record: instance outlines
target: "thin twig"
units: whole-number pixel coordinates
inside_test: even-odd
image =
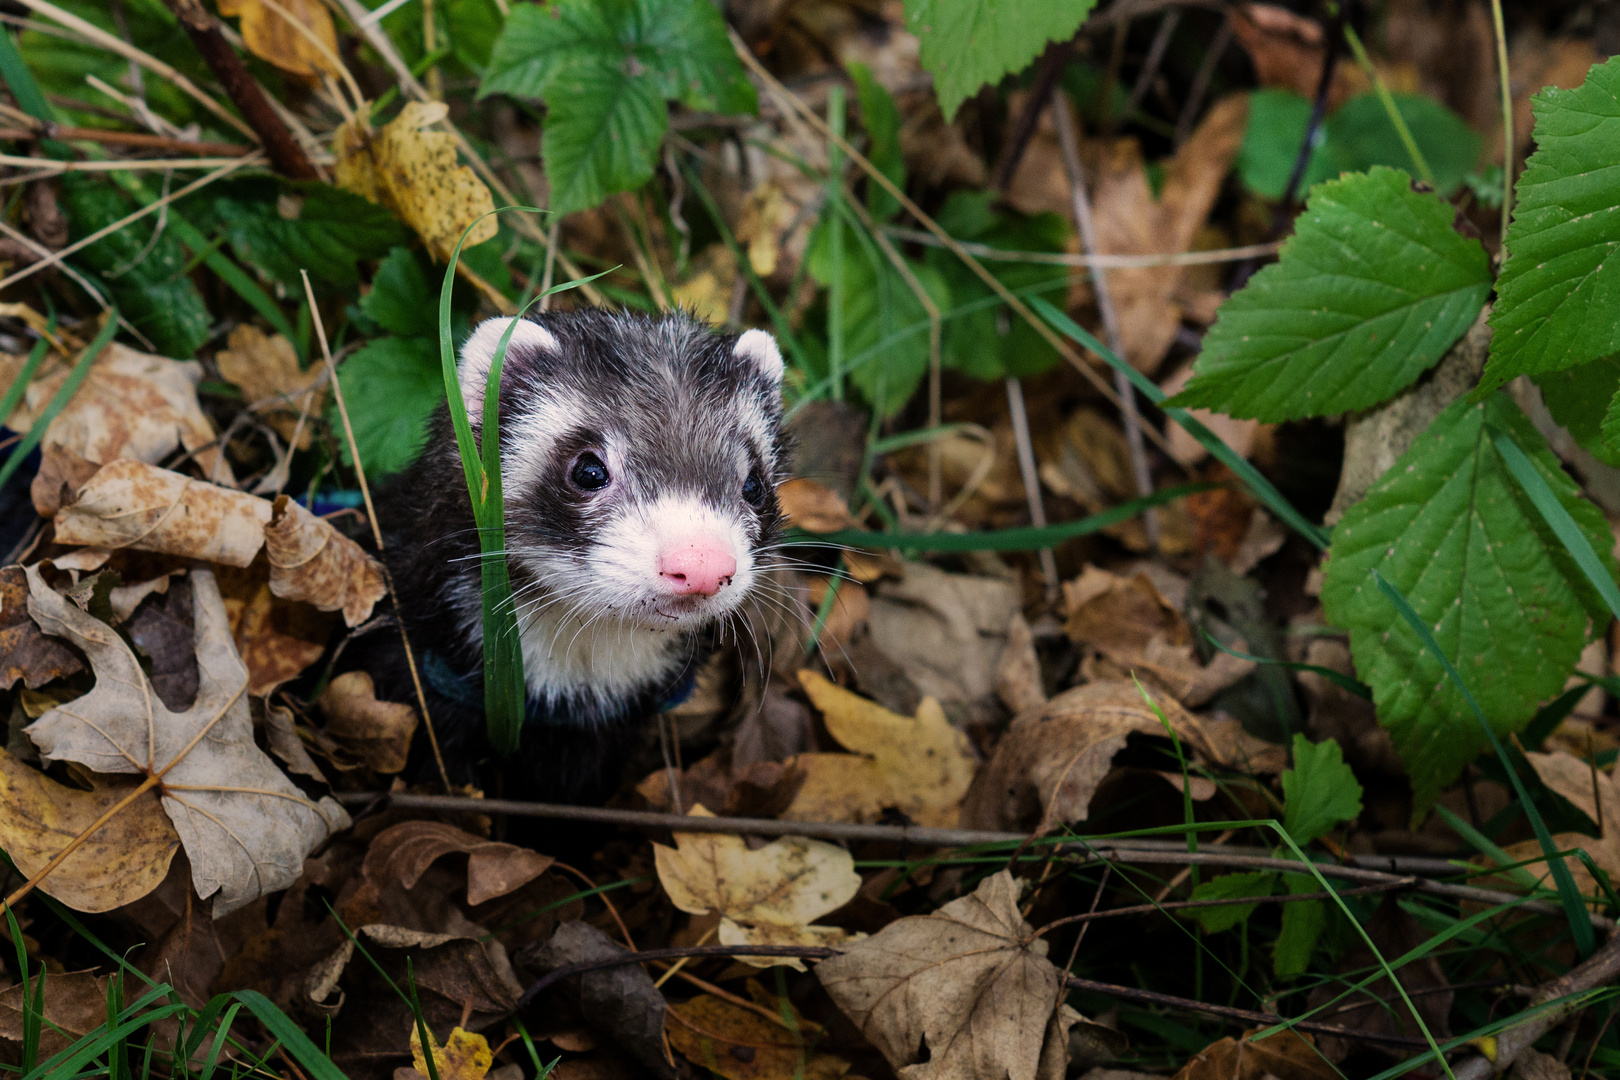
[[[35,169],[29,179],[65,173],[163,171],[182,169],[211,169],[237,161],[243,155],[237,154],[227,157],[206,157],[171,159],[115,159],[80,161],[44,159],[0,153],[0,166]]]
[[[1060,918],[1043,926],[1036,931],[1037,938],[1063,925],[1084,924],[1103,918],[1178,910],[1267,903],[1286,903],[1370,894],[1410,888],[1420,880],[1413,876],[1385,882],[1338,891],[1320,891],[1296,894],[1289,893],[1236,898],[1226,897],[1207,899],[1144,904],[1092,912]]]
[[[148,133],[83,128],[57,124],[37,123],[25,129],[0,129],[0,140],[18,141],[44,139],[55,139],[65,141],[89,141],[111,146],[127,146],[145,149],[221,157],[237,157],[251,152],[251,148],[220,142],[196,142]],[[37,159],[28,159],[34,166],[42,163]]]
[[[1036,130],[1048,96],[1058,85],[1057,81],[1073,52],[1073,41],[1052,43],[1046,50],[1029,94],[1011,133],[1006,140],[990,184],[996,190],[1005,193]]]
[[[324,324],[306,269],[300,271],[313,324],[326,368],[328,380],[336,402],[376,545],[379,553],[386,550],[339,380],[324,328]],[[410,642],[404,624],[404,618],[395,619],[399,626],[403,645],[422,717],[446,794],[452,791]],[[383,576],[396,612],[401,611],[391,574],[384,568]]]
[[[1178,120],[1175,135],[1175,144],[1178,148],[1191,135],[1219,62],[1231,41],[1233,33],[1231,16],[1229,12],[1224,18],[1193,78],[1184,107]]]
[[[1072,207],[1082,244],[1087,252],[1095,254],[1099,246],[1079,152],[1077,125],[1071,113],[1066,96],[1058,88],[1050,97],[1062,157],[1070,188]],[[1143,427],[1136,405],[1134,389],[1125,373],[1116,369],[1113,373],[1115,388],[1119,396],[1124,430],[1138,496],[1152,495],[1153,483],[1143,440]],[[1105,272],[1093,267],[1091,274],[1094,292],[1110,347],[1118,356],[1127,357],[1122,331]],[[1151,508],[1143,512],[1142,519],[1148,544],[1156,551],[1161,544],[1157,512]]]
[[[1005,381],[1009,410],[1009,417],[1015,441],[1016,453],[1032,526],[1043,529],[1047,524],[1021,380],[1010,375]],[[1060,583],[1053,550],[1048,546],[1039,549],[1039,560],[1045,585],[1045,597],[1048,605],[1055,605],[1060,593]]]
[[[958,246],[983,260],[1101,269],[1138,269],[1168,266],[1188,266],[1226,263],[1273,255],[1279,251],[1281,243],[1273,242],[1213,250],[1141,255],[1024,251],[1005,249],[974,242],[957,240]],[[878,230],[898,240],[943,248],[947,246],[930,233],[890,224],[879,224]]]
[[[1130,117],[1135,113],[1158,71],[1170,43],[1179,24],[1182,12],[1178,6],[1165,11],[1123,112],[1124,117]]]

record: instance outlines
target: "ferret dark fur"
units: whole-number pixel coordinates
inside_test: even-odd
[[[596,802],[610,794],[648,719],[686,688],[717,631],[738,618],[738,606],[758,584],[781,522],[774,488],[784,477],[780,353],[764,331],[720,335],[683,313],[654,317],[592,311],[532,316],[517,325],[506,356],[500,388],[500,429],[508,561],[521,631],[530,712],[516,756],[498,762],[487,741],[482,706],[482,627],[479,543],[448,408],[437,409],[419,462],[380,491],[377,507],[387,545],[385,554],[450,780],[514,798],[548,802]],[[396,632],[385,630],[358,640],[383,698],[414,703],[415,693]],[[509,319],[481,323],[461,351],[460,382],[476,432],[481,417],[483,388],[497,340]],[[438,775],[423,732],[414,739],[412,772],[422,781]]]

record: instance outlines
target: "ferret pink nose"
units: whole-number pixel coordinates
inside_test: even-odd
[[[728,583],[736,571],[736,560],[728,545],[716,538],[705,538],[679,543],[663,551],[659,558],[659,573],[672,594],[712,596]]]

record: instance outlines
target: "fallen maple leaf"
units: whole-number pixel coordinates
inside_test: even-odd
[[[368,619],[376,602],[388,593],[383,568],[354,542],[337,531],[329,524],[283,494],[275,499],[271,517],[262,530],[270,567],[270,590],[278,597],[306,602],[324,611],[341,611],[347,625],[353,627]]]
[[[723,945],[832,945],[852,939],[850,934],[840,928],[807,925],[850,901],[862,884],[849,851],[832,844],[795,836],[782,837],[752,852],[741,837],[727,834],[675,832],[676,848],[654,844],[657,874],[675,907],[693,914],[717,913],[722,916],[717,936]],[[744,962],[763,967],[781,963],[804,971],[801,961],[787,957],[743,957]],[[689,816],[713,817],[712,813],[698,804]]]
[[[249,51],[284,71],[314,79],[322,74],[339,75],[340,69],[335,61],[339,54],[335,28],[330,15],[319,0],[273,0],[275,6],[260,0],[219,0],[220,15],[240,17],[240,33]],[[302,33],[288,21],[289,15],[308,31]]]
[[[238,387],[247,403],[286,440],[296,439],[296,448],[305,449],[310,445],[312,427],[308,418],[320,416],[324,407],[325,389],[317,387],[325,371],[319,364],[313,364],[306,370],[300,370],[293,344],[284,335],[267,335],[249,323],[242,323],[233,330],[227,340],[227,347],[216,354],[215,360],[222,377]],[[300,429],[299,416],[305,414],[305,421]]]
[[[373,133],[366,114],[340,126],[332,142],[336,161],[334,176],[338,185],[388,207],[420,235],[432,253],[440,262],[448,262],[465,229],[476,222],[464,245],[469,248],[495,237],[498,228],[494,217],[479,218],[495,208],[489,190],[469,167],[457,165],[454,137],[446,133],[425,130],[447,117],[448,106],[441,102],[408,102],[393,121]]]
[[[984,880],[973,894],[951,902],[932,915],[902,918],[816,967],[816,974],[829,995],[904,1080],[973,1080],[985,1076],[1016,1080],[1063,1080],[1068,1029],[1081,1018],[1071,1010],[1059,1010],[1064,985],[1056,967],[1045,958],[1046,942],[1036,938],[1017,908],[1019,885],[1005,869]]]
[[[782,817],[794,820],[870,822],[889,808],[897,808],[918,823],[931,826],[954,826],[958,805],[972,783],[975,765],[966,735],[950,725],[937,701],[924,698],[914,719],[897,714],[836,685],[818,673],[802,669],[798,678],[812,702],[821,712],[828,730],[851,754],[809,753],[798,755],[793,762],[807,774],[804,784]]]
[[[107,912],[147,895],[161,884],[179,847],[179,837],[161,809],[156,791],[148,791],[135,799],[79,846],[40,885],[41,890],[77,911]],[[0,845],[24,875],[31,879],[83,832],[131,793],[138,783],[132,779],[94,775],[90,791],[60,784],[0,749],[0,805],[7,809],[0,816]]]
[[[115,548],[127,547],[244,567],[250,564],[264,541],[264,527],[271,519],[271,502],[245,493],[213,485],[135,460],[119,459],[103,466],[80,490],[77,502],[58,511],[55,536],[58,543]]]
[[[212,572],[192,571],[195,652],[199,678],[195,704],[183,712],[172,712],[157,698],[130,647],[108,626],[84,613],[44,583],[37,565],[28,568],[29,610],[42,629],[79,647],[91,664],[97,682],[89,693],[47,711],[25,730],[46,762],[75,761],[98,773],[146,775],[143,785],[159,788],[165,809],[188,855],[198,897],[214,897],[215,918],[296,880],[306,854],[350,821],[330,796],[312,802],[255,746],[247,697],[247,672],[232,643],[223,603]]]

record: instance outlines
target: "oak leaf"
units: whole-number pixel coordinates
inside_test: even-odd
[[[1046,958],[1046,941],[1036,938],[1017,908],[1019,885],[1005,869],[984,880],[973,894],[950,902],[931,915],[902,918],[816,967],[816,975],[833,1000],[885,1057],[902,1080],[971,1080],[978,1077],[1002,1077],[1008,1080],[1062,1080],[1069,1027],[1080,1018],[1071,1010],[1059,1010],[1064,985],[1058,969]]]
[[[303,794],[254,743],[247,691],[248,674],[233,645],[221,596],[211,571],[192,571],[195,649],[199,680],[195,703],[183,712],[173,712],[157,697],[129,646],[110,628],[74,606],[44,583],[37,566],[28,568],[30,612],[42,629],[77,646],[90,662],[97,681],[90,693],[50,709],[25,730],[45,762],[74,761],[98,773],[144,775],[161,793],[163,805],[186,851],[198,897],[214,897],[213,913],[217,917],[296,880],[308,852],[350,822],[346,813],[330,796],[315,802]]]
[[[965,734],[951,726],[937,700],[924,698],[914,719],[902,716],[840,687],[814,671],[800,671],[799,680],[814,705],[821,710],[827,729],[850,754],[800,753],[793,761],[807,774],[803,787],[782,816],[787,819],[829,821],[871,821],[890,808],[899,809],[914,821],[927,826],[953,826],[958,806],[972,783],[976,765]]]
[[[751,852],[742,837],[724,834],[675,832],[676,847],[654,844],[657,874],[675,907],[693,914],[717,913],[722,916],[717,937],[724,945],[833,945],[850,939],[850,934],[840,928],[809,925],[812,921],[844,905],[858,892],[861,882],[848,851],[833,844],[787,835]],[[745,962],[763,967],[781,963],[803,971],[800,961],[786,957],[743,958]],[[694,806],[690,816],[713,817],[702,805]]]
[[[341,611],[347,626],[354,627],[369,618],[375,603],[388,593],[382,565],[324,520],[282,494],[275,499],[270,519],[263,527],[263,537],[270,564],[270,589],[276,596],[308,603],[324,611]]]

